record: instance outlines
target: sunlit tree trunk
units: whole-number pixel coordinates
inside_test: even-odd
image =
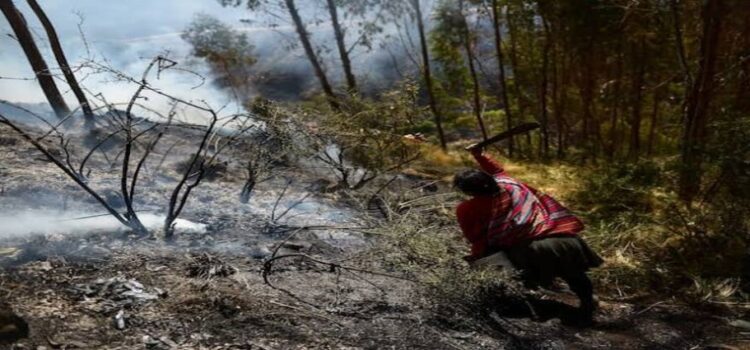
[[[70,110],[67,105],[62,95],[55,84],[54,79],[29,30],[25,19],[21,13],[15,6],[12,0],[2,0],[0,3],[0,9],[8,21],[32,68],[43,92],[54,112],[59,118],[63,118],[70,114]]]
[[[500,97],[499,99],[502,103],[506,118],[506,127],[511,129],[513,121],[512,113],[508,93],[507,79],[506,79],[504,58],[502,46],[502,40],[500,22],[500,12],[498,0],[492,0],[491,6],[493,23],[493,30],[495,45],[496,57],[498,66],[500,91]],[[512,137],[508,141],[508,156],[512,158],[514,150],[514,141]]]
[[[459,9],[462,21],[463,43],[464,49],[467,57],[467,61],[472,82],[473,101],[472,106],[473,111],[481,132],[483,139],[486,140],[488,135],[482,118],[481,105],[480,88],[474,61],[474,55],[472,47],[472,41],[470,29],[464,13],[463,14],[464,0],[459,0]]]
[[[422,71],[426,86],[430,108],[434,117],[440,143],[443,150],[447,150],[447,146],[442,126],[441,116],[438,108],[436,99],[434,94],[433,85],[430,67],[430,61],[428,49],[428,44],[426,40],[425,31],[419,0],[410,0],[416,15],[418,29],[419,35],[423,67]]]

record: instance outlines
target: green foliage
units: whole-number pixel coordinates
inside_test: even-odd
[[[417,133],[422,133],[427,135],[431,135],[436,129],[435,125],[434,120],[429,119],[425,119],[415,123],[410,129],[410,132]]]
[[[196,57],[204,58],[212,64],[246,65],[250,65],[254,64],[256,60],[253,56],[253,47],[249,42],[246,34],[237,32],[229,26],[225,24],[218,19],[209,15],[199,13],[181,35],[182,38],[192,45],[193,53]]]
[[[662,183],[661,168],[654,162],[644,161],[639,163],[611,164],[605,167],[601,167],[586,173],[581,187],[575,195],[574,199],[580,208],[587,208],[587,217],[594,220],[612,220],[624,216],[637,220],[639,216],[650,214],[654,208],[652,190]]]
[[[689,206],[674,204],[669,223],[678,229],[679,237],[665,254],[665,258],[677,265],[681,265],[685,272],[696,278],[720,279],[742,277],[746,288],[750,283],[750,267],[747,263],[750,251],[750,206],[750,133],[747,129],[749,118],[732,113],[725,113],[718,116],[714,131],[724,136],[714,138],[706,150],[707,158],[712,160],[704,166],[703,174],[706,180],[701,192],[696,196],[697,201]]]
[[[237,98],[242,99],[248,97],[248,90],[251,78],[250,67],[257,63],[253,52],[254,48],[249,41],[246,34],[238,32],[231,27],[214,17],[199,12],[180,36],[192,46],[192,54],[199,58],[205,59],[218,78],[219,85],[232,89]]]
[[[435,77],[439,85],[440,102],[448,107],[457,105],[451,102],[449,98],[464,98],[469,87],[470,81],[469,72],[462,53],[463,33],[464,28],[462,15],[458,10],[454,1],[441,1],[435,13],[435,26],[430,32],[429,40],[432,57],[437,63]]]
[[[604,268],[595,271],[594,275],[601,285],[616,288],[618,292],[635,293],[641,288],[653,292],[674,292],[678,287],[685,290],[681,295],[695,301],[704,301],[726,295],[726,281],[742,277],[745,286],[750,275],[750,267],[747,263],[750,244],[750,221],[745,213],[750,212],[750,201],[746,195],[747,173],[726,170],[726,165],[748,150],[741,147],[731,150],[717,145],[728,162],[706,166],[707,183],[699,197],[699,202],[688,205],[678,200],[673,190],[676,186],[673,177],[665,175],[664,167],[654,162],[643,162],[632,164],[609,165],[588,170],[581,174],[586,178],[571,197],[574,208],[589,208],[582,214],[587,221],[586,240],[609,261]],[[725,177],[728,171],[733,174],[731,178]]]
[[[699,193],[694,194],[696,199],[692,204],[672,201],[662,215],[664,224],[671,228],[665,248],[654,253],[662,260],[686,279],[699,281],[696,286],[702,285],[708,281],[742,277],[746,286],[750,280],[750,267],[746,263],[749,255],[750,241],[750,196],[750,133],[747,128],[749,118],[725,108],[716,118],[712,128],[715,134],[705,149],[705,159],[701,172],[704,178],[704,183]],[[697,291],[705,290],[705,287],[696,287]]]
[[[404,137],[418,129],[432,126],[427,120],[425,110],[417,102],[417,85],[410,82],[403,82],[398,88],[381,94],[377,100],[354,97],[341,102],[341,111],[335,111],[325,108],[317,108],[320,104],[314,104],[297,116],[310,130],[303,132],[304,141],[300,142],[301,152],[327,164],[336,175],[341,186],[352,189],[357,189],[381,174],[397,170],[417,158],[418,149],[415,142]]]

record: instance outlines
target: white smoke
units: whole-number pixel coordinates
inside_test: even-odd
[[[64,212],[33,210],[28,210],[12,213],[0,213],[0,239],[12,238],[33,235],[48,235],[52,234],[69,235],[92,233],[120,232],[128,229],[111,215],[103,215],[81,212]],[[175,231],[185,233],[206,233],[206,225],[178,218],[175,222]],[[138,216],[146,228],[153,231],[161,229],[164,222],[165,216],[149,213],[142,213]]]

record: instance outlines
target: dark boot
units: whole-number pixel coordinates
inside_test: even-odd
[[[573,274],[563,277],[570,288],[576,295],[579,299],[578,317],[582,321],[590,323],[593,322],[593,315],[597,308],[597,304],[593,296],[593,287],[591,282],[585,272],[581,271],[581,272]]]

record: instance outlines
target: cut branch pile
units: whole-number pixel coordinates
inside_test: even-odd
[[[188,267],[188,276],[193,278],[210,279],[214,277],[227,277],[233,275],[238,272],[237,268],[226,263],[217,257],[210,255],[207,252],[193,257],[192,260]]]
[[[86,304],[94,311],[105,314],[111,314],[125,308],[131,308],[151,302],[167,296],[166,292],[158,288],[148,288],[136,280],[118,276],[107,279],[100,278],[90,283],[82,284],[78,284],[73,287],[73,293],[82,298],[82,302]]]

